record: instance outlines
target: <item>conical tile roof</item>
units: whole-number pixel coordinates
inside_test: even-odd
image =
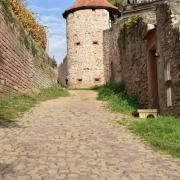
[[[113,14],[118,14],[120,13],[117,7],[113,5],[106,0],[76,0],[76,2],[68,9],[63,13],[63,17],[65,18],[69,15],[68,14],[78,10],[85,9],[106,9],[112,13]]]

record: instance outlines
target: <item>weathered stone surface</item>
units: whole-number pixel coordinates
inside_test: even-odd
[[[178,1],[173,0],[168,4],[162,4],[157,7],[157,23],[158,51],[160,55],[158,59],[159,67],[158,65],[159,71],[159,92],[160,108],[163,112],[174,115],[180,116],[180,16],[179,12],[180,8],[180,2]],[[168,62],[170,65],[171,84],[170,86],[172,89],[172,105],[171,107],[167,107],[167,87],[164,73],[165,74],[166,69]]]
[[[9,127],[4,127],[0,126],[0,179],[9,180],[21,179],[34,180],[44,179],[45,180],[57,180],[61,179],[72,180],[117,180],[130,179],[137,180],[180,180],[180,169],[178,165],[169,158],[158,153],[143,145],[141,141],[122,126],[118,125],[116,121],[124,118],[124,115],[106,112],[102,103],[96,100],[96,92],[88,91],[71,91],[71,97],[62,98],[45,102],[41,104],[23,117],[17,124],[13,124]]]
[[[154,2],[133,5],[129,10],[125,9],[121,18],[113,25],[111,29],[104,31],[104,60],[106,76],[106,81],[117,81],[121,80],[124,81],[126,89],[136,94],[139,98],[140,103],[144,104],[145,107],[152,108],[160,108],[161,112],[177,116],[180,116],[180,74],[179,76],[180,68],[179,62],[180,52],[180,16],[179,12],[180,8],[180,2],[175,0],[167,2],[162,0],[158,0]],[[124,23],[129,19],[137,15],[143,20],[137,25],[124,29]],[[166,82],[166,70],[169,63],[171,79]],[[168,91],[168,87],[172,89],[172,102]],[[153,14],[153,16],[148,16],[149,12]],[[157,84],[153,83],[157,80]],[[155,92],[157,88],[157,92]]]
[[[103,54],[103,30],[110,28],[110,23],[109,12],[104,9],[87,9],[85,10],[79,10],[75,12],[68,15],[67,20],[67,63],[67,77],[63,77],[68,79],[68,86],[74,87],[91,86],[105,83],[104,75]],[[62,67],[59,68],[62,69]]]
[[[123,26],[124,22],[124,19],[120,19],[114,23],[110,29],[104,31],[103,33],[103,37],[104,55],[104,60],[105,74],[105,78],[106,82],[113,81],[122,81],[122,68],[120,58],[119,48],[118,43],[119,34],[120,30]]]

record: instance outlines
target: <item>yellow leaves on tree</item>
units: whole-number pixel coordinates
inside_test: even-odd
[[[41,43],[42,47],[45,48],[46,48],[47,42],[47,37],[46,33],[45,26],[42,25],[38,23],[34,17],[33,13],[29,10],[27,8],[23,2],[21,1],[23,0],[9,0],[11,7],[14,13],[22,24],[27,31],[31,34],[35,41]]]

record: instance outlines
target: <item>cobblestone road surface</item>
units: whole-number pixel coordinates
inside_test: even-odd
[[[166,157],[160,155],[144,145],[135,137],[123,127],[116,124],[114,121],[120,119],[122,115],[112,114],[106,111],[101,102],[96,101],[96,93],[91,91],[72,91],[70,97],[53,100],[42,103],[24,116],[21,121],[8,127],[0,125],[0,179],[11,180],[58,180],[62,179],[73,180],[168,180],[180,180],[180,167],[175,163]]]

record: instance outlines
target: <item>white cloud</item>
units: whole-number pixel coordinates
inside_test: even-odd
[[[37,6],[33,5],[29,5],[29,7],[32,11],[41,13],[48,12],[59,12],[62,10],[59,8],[44,8]]]
[[[66,38],[63,36],[58,35],[60,36],[55,35],[57,36],[53,36],[49,38],[49,53],[52,58],[54,55],[58,63],[61,63],[65,56],[66,52],[66,46],[67,48],[66,42]]]

